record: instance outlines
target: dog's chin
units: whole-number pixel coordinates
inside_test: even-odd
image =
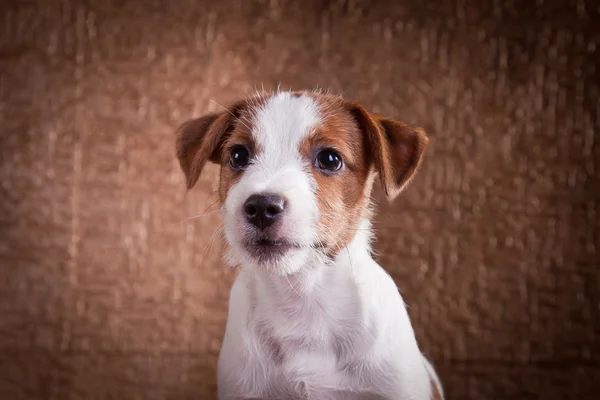
[[[278,239],[274,240],[264,238],[248,241],[244,243],[244,249],[253,261],[256,266],[266,271],[277,274],[289,274],[297,272],[305,262],[307,249],[300,245],[291,241],[284,239]]]

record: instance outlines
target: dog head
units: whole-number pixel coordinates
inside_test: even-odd
[[[353,238],[361,221],[367,216],[374,177],[378,174],[386,196],[391,200],[401,191],[416,171],[428,142],[424,131],[401,122],[373,115],[360,105],[332,96],[308,92],[279,92],[274,94],[258,96],[238,102],[222,112],[207,115],[184,123],[178,130],[177,155],[190,190],[195,185],[205,164],[210,161],[220,165],[219,197],[224,215],[225,234],[229,247],[229,260],[234,265],[250,265],[279,274],[291,274],[299,271],[314,258],[332,258]]]

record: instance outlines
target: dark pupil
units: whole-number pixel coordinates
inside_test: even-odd
[[[338,169],[341,161],[338,155],[331,151],[322,151],[318,156],[318,161],[320,168],[334,171]]]
[[[237,147],[232,150],[231,155],[231,162],[234,167],[239,168],[243,167],[247,165],[249,160],[249,155],[248,150],[242,147]]]

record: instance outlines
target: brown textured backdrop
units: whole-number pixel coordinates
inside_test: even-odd
[[[600,62],[599,6],[595,1],[445,1],[126,1],[2,1],[0,37],[0,399],[209,399],[215,396],[215,365],[226,315],[226,304],[233,275],[220,261],[222,244],[218,237],[207,246],[221,221],[219,213],[178,224],[183,218],[203,212],[213,204],[218,170],[209,167],[196,189],[186,195],[173,151],[173,131],[182,120],[213,110],[259,87],[327,88],[363,103],[374,111],[424,125],[434,139],[423,166],[411,187],[391,206],[382,203],[377,221],[379,261],[390,271],[406,299],[422,349],[436,362],[450,399],[593,399],[600,391],[600,161]]]

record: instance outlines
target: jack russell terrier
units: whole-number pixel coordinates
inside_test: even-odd
[[[396,197],[415,173],[429,140],[422,129],[372,114],[356,103],[318,92],[278,92],[239,101],[226,110],[186,122],[178,129],[177,154],[189,190],[195,185],[204,166],[209,160],[220,165],[219,196],[228,246],[227,259],[230,266],[242,266],[231,290],[228,319],[218,363],[218,399],[423,399],[443,399],[442,386],[432,366],[421,353],[402,298],[393,280],[373,259],[371,253],[371,189],[377,174],[389,201]]]

